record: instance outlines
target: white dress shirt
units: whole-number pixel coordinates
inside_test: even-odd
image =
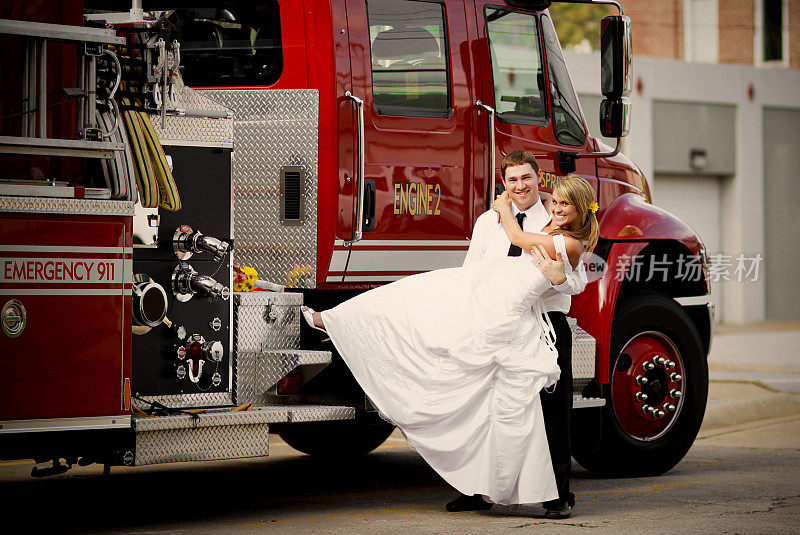
[[[464,261],[465,265],[488,258],[495,258],[507,256],[511,243],[494,210],[489,210],[477,218],[468,252]],[[583,264],[581,261],[574,271],[565,268],[566,280],[559,285],[552,285],[542,296],[542,301],[545,309],[549,312],[560,312],[567,313],[571,305],[571,296],[582,292],[588,282]],[[526,216],[522,226],[524,232],[543,234],[542,229],[551,221],[551,216],[541,201],[537,200],[535,204],[525,211]],[[516,215],[520,210],[512,203],[512,212]],[[528,251],[523,251],[523,255],[531,256]]]

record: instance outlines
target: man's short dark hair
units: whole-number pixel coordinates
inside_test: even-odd
[[[531,152],[523,150],[517,150],[510,153],[504,157],[501,163],[501,175],[504,180],[505,178],[505,172],[508,167],[526,164],[530,164],[536,174],[539,172],[539,166],[535,157]]]

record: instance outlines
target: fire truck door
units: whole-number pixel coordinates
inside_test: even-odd
[[[354,176],[354,239],[361,239],[351,244],[348,239],[337,241],[328,282],[384,282],[422,271],[460,265],[466,253],[471,220],[469,208],[470,184],[464,177],[469,173],[471,145],[465,141],[465,114],[469,113],[470,92],[461,57],[465,33],[464,5],[404,0],[346,0],[353,91],[344,97],[356,108],[363,102],[363,122],[360,133],[356,122],[356,159],[363,158],[363,189]],[[349,257],[344,265],[336,260],[345,258]],[[361,211],[361,224],[359,229],[359,207]]]
[[[522,149],[532,151],[544,172],[540,190],[547,192],[551,191],[554,174],[562,175],[566,172],[559,167],[559,153],[590,152],[594,149],[585,127],[580,107],[561,54],[561,49],[552,23],[547,13],[502,6],[505,2],[493,0],[474,0],[475,35],[470,37],[477,42],[475,71],[481,75],[476,98],[495,111],[496,181],[500,182],[499,165],[502,157],[512,151]],[[577,159],[575,172],[592,181],[597,172],[594,159]],[[476,204],[485,203],[486,199],[476,199]],[[480,165],[477,149],[475,165]]]

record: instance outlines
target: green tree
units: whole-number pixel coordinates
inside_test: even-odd
[[[618,12],[615,6],[579,4],[553,3],[549,9],[554,24],[563,49],[575,49],[588,52],[594,50],[598,50],[600,45],[600,21],[604,16]]]

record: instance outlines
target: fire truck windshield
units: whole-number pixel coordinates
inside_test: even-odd
[[[585,143],[586,137],[577,96],[573,88],[567,67],[562,55],[561,48],[553,23],[548,16],[542,16],[541,20],[547,56],[548,72],[551,96],[554,132],[557,140],[565,145],[580,146]]]

